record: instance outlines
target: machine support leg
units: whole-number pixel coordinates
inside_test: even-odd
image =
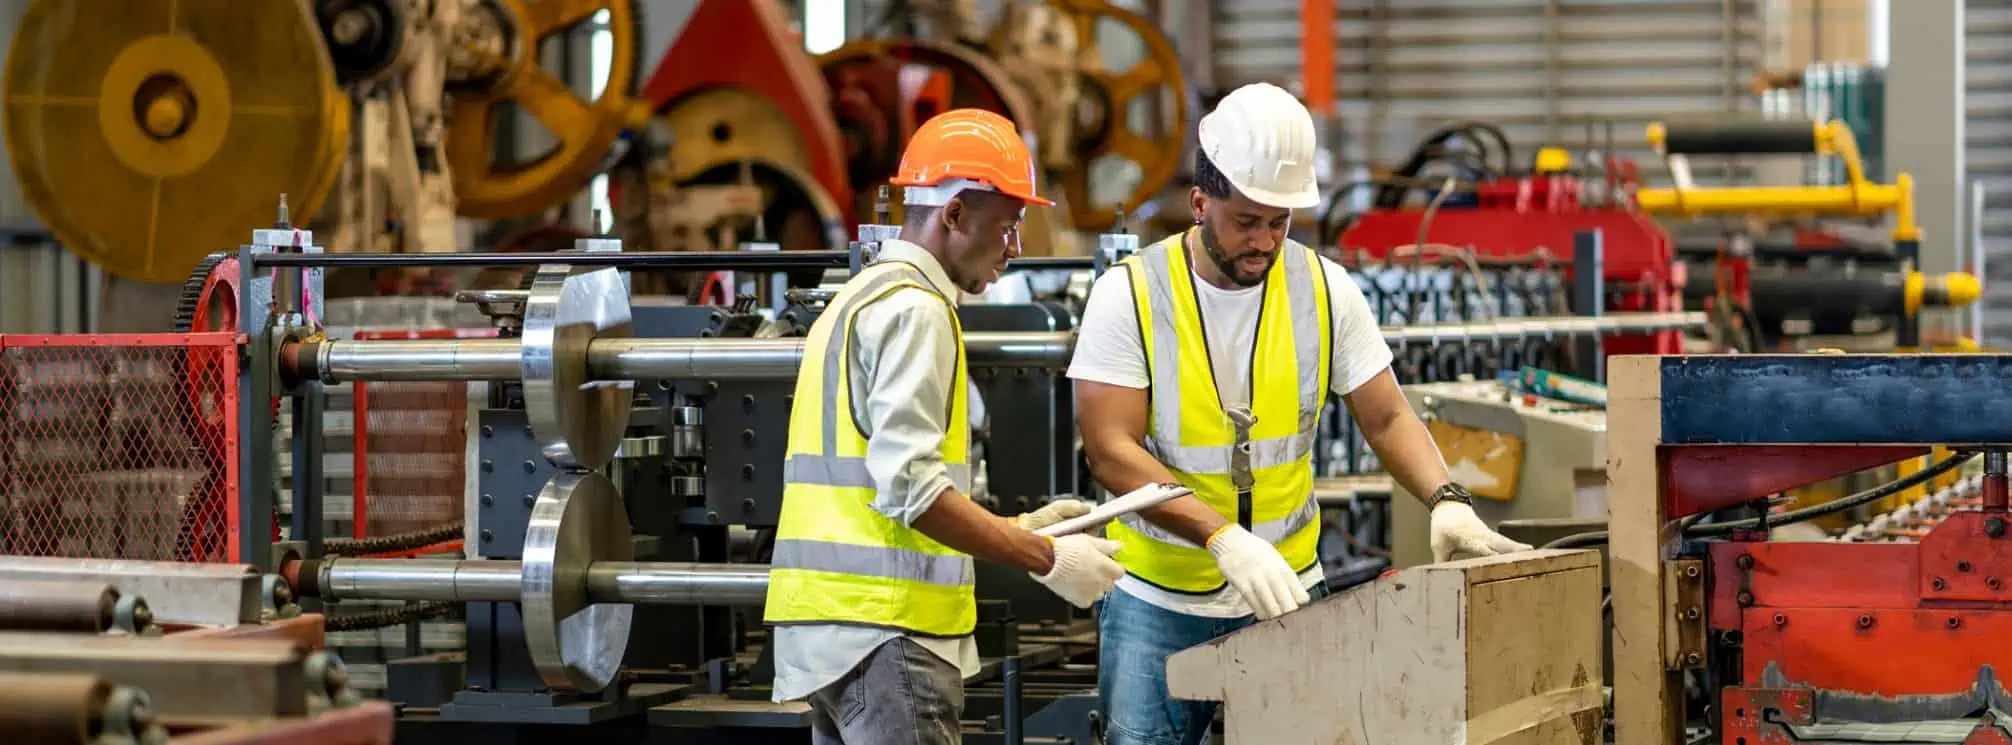
[[[1604,312],[1603,247],[1603,233],[1597,229],[1575,233],[1572,284],[1574,312],[1579,315],[1598,319]],[[1602,337],[1596,335],[1576,340],[1573,345],[1584,378],[1598,382],[1606,382]]]
[[[2005,512],[2008,507],[2007,474],[2007,453],[2002,450],[1989,450],[1984,455],[1984,465],[1985,471],[1981,486],[1982,510],[1988,512]]]
[[[1002,700],[1003,740],[1006,745],[1023,745],[1022,681],[1019,656],[1009,656],[1002,660],[1001,671],[1004,690]]]

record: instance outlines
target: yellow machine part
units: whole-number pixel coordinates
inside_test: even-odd
[[[182,281],[204,255],[241,245],[251,229],[271,223],[278,200],[285,193],[294,215],[314,215],[334,184],[348,131],[349,103],[341,91],[307,0],[36,0],[21,17],[8,54],[5,72],[5,141],[25,197],[60,243],[105,270],[131,280],[160,283]]]
[[[519,50],[532,50],[511,60],[494,62],[505,70],[487,87],[453,92],[444,152],[451,171],[459,215],[499,220],[533,215],[573,199],[601,169],[624,128],[647,124],[650,108],[635,98],[638,4],[633,0],[499,0],[516,25]],[[605,87],[594,101],[586,101],[554,73],[540,66],[537,52],[544,40],[561,34],[605,11],[611,39],[611,66]],[[557,144],[541,156],[516,164],[496,164],[496,136],[499,119],[517,110],[526,112],[552,134]]]
[[[1100,0],[1047,0],[1068,16],[1087,55],[1098,56],[1099,25],[1121,27],[1141,41],[1144,58],[1127,68],[1115,71],[1096,59],[1082,71],[1103,114],[1100,124],[1082,135],[1081,165],[1060,175],[1072,226],[1080,230],[1107,231],[1117,227],[1117,208],[1128,214],[1139,209],[1170,182],[1180,169],[1188,129],[1189,103],[1181,62],[1168,36],[1147,17]],[[1139,177],[1114,206],[1095,199],[1091,187],[1091,166],[1100,160],[1120,164],[1129,162],[1139,169]]]

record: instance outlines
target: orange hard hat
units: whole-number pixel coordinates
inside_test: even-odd
[[[1003,116],[984,109],[966,108],[949,110],[924,122],[911,136],[892,184],[910,188],[908,202],[941,204],[961,188],[981,188],[1012,196],[1034,205],[1049,206],[1055,203],[1038,195],[1035,186],[1035,167],[1029,149],[1014,124]],[[948,193],[928,194],[929,187],[943,187]]]

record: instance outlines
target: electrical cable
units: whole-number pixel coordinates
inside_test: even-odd
[[[1889,497],[1929,481],[1964,464],[1977,455],[1975,451],[1958,452],[1920,471],[1882,486],[1826,503],[1796,510],[1766,518],[1765,525],[1772,527],[1797,523],[1847,510],[1868,503]],[[1762,518],[1749,518],[1741,520],[1698,526],[1685,531],[1685,538],[1697,538],[1721,536],[1737,531],[1755,529],[1762,525]]]
[[[1927,482],[1967,462],[1978,454],[1972,450],[1957,453],[1913,474],[1874,488],[1822,504],[1766,517],[1765,524],[1772,528],[1803,522],[1850,509],[1868,503],[1889,497]],[[1759,528],[1762,524],[1762,518],[1748,518],[1721,523],[1698,524],[1704,515],[1693,515],[1680,520],[1680,534],[1687,539],[1721,537],[1739,531]],[[1607,544],[1609,537],[1608,531],[1601,530],[1569,535],[1544,544],[1542,549],[1571,548]]]

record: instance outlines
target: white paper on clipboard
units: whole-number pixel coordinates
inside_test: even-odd
[[[1153,507],[1173,499],[1193,493],[1191,489],[1177,484],[1150,484],[1096,506],[1088,514],[1061,521],[1033,532],[1050,537],[1057,537],[1082,532],[1115,519],[1123,515]]]

